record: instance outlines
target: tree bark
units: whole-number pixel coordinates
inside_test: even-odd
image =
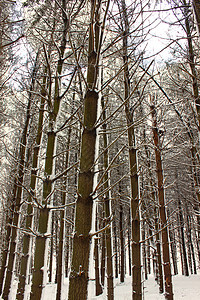
[[[91,0],[91,19],[89,35],[88,63],[87,76],[87,81],[88,89],[85,94],[83,131],[82,136],[81,146],[80,169],[78,179],[78,196],[76,208],[75,225],[75,232],[73,240],[73,247],[72,264],[69,282],[69,289],[68,300],[87,300],[88,275],[89,263],[90,245],[91,239],[90,234],[92,218],[93,200],[92,194],[93,192],[94,166],[96,138],[96,129],[95,125],[97,118],[98,92],[95,91],[98,72],[97,49],[95,49],[94,20],[95,8],[96,0]],[[96,37],[97,40],[100,37]]]
[[[158,132],[157,121],[156,111],[152,98],[151,113],[152,113],[153,125],[152,130],[153,128],[153,136],[155,148],[156,166],[157,178],[158,186],[158,190],[159,208],[161,224],[162,242],[162,250],[164,267],[165,289],[165,295],[166,299],[170,300],[174,299],[173,298],[172,278],[171,273],[170,257],[169,244],[168,231],[166,213],[165,206],[164,185],[163,176],[162,161],[161,156],[160,141]]]
[[[128,133],[129,159],[130,172],[131,190],[131,218],[132,240],[132,300],[142,300],[141,268],[140,241],[140,219],[139,196],[139,186],[137,164],[137,150],[135,144],[135,135],[133,127],[131,126],[133,123],[133,112],[131,112],[129,105],[129,101],[126,101],[125,107],[125,111],[127,123]],[[128,21],[127,10],[125,0],[121,0],[122,16],[123,38],[123,51],[124,73],[124,98],[125,100],[129,97],[130,93],[130,81],[128,63],[128,43],[129,25]]]
[[[56,140],[56,134],[54,126],[56,122],[60,106],[61,99],[59,94],[60,90],[60,80],[59,76],[61,75],[64,61],[62,59],[65,51],[66,43],[66,37],[68,29],[69,23],[68,19],[65,12],[66,6],[66,0],[62,0],[63,28],[63,34],[61,43],[60,48],[60,54],[57,66],[57,69],[55,81],[54,100],[53,107],[49,109],[49,128],[47,140],[46,156],[45,163],[45,175],[46,177],[43,183],[43,193],[42,208],[40,208],[38,231],[35,244],[34,266],[32,282],[30,300],[41,299],[43,291],[46,268],[47,258],[47,247],[48,233],[50,222],[50,210],[48,207],[49,203],[51,203],[51,196],[49,200],[52,190],[52,185],[51,176],[54,172],[53,168]],[[51,76],[50,71],[48,76]]]

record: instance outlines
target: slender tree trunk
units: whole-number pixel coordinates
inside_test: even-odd
[[[100,283],[99,264],[99,237],[97,236],[94,241],[94,252],[95,268],[95,282],[96,292],[96,296],[101,295],[103,291],[102,287]],[[96,210],[96,223],[95,225],[96,229],[94,230],[98,231],[98,224],[97,220],[98,220],[97,218],[98,214]]]
[[[192,257],[193,265],[194,274],[197,274],[196,261],[194,247],[192,239],[192,235],[191,222],[191,218],[188,214],[188,211],[187,213],[187,217],[188,227],[188,242],[191,248],[191,253]]]
[[[113,223],[113,227],[114,241],[114,249],[115,265],[115,278],[118,278],[118,252],[117,239],[117,235],[116,222],[114,217]]]
[[[155,211],[155,225],[156,237],[156,241],[157,257],[158,269],[159,281],[158,279],[159,285],[159,292],[162,293],[164,292],[163,275],[162,259],[161,256],[161,247],[160,238],[159,227],[159,223],[158,212],[156,208]],[[153,198],[155,195],[154,193]]]
[[[187,256],[185,240],[184,231],[184,223],[182,211],[180,197],[178,194],[178,201],[179,217],[180,224],[181,240],[182,250],[183,258],[184,274],[185,276],[189,276],[189,272],[188,265]]]
[[[125,272],[125,262],[124,247],[124,243],[123,226],[123,207],[121,203],[120,205],[120,236],[121,252],[121,263],[120,278],[120,282],[124,282],[125,275],[124,270]]]
[[[143,265],[145,280],[149,279],[148,278],[147,263],[147,256],[146,247],[146,243],[144,242],[142,246],[143,260]],[[143,223],[142,236],[142,240],[145,241],[145,230],[144,225]]]
[[[60,225],[59,238],[58,253],[57,258],[58,262],[57,275],[57,289],[56,300],[60,300],[61,299],[61,295],[63,278],[63,255],[64,249],[65,229],[65,224],[66,208],[60,212]],[[71,138],[71,133],[72,129],[73,128],[69,127],[68,134],[68,138],[66,148],[65,168],[66,169],[68,169],[69,161],[69,153]],[[66,193],[67,187],[67,177],[65,177],[64,184],[63,183],[62,201],[62,205],[65,206],[67,201]]]
[[[30,300],[41,299],[44,285],[45,274],[46,270],[47,256],[47,247],[48,233],[50,222],[50,210],[48,206],[51,201],[52,183],[51,176],[55,170],[53,170],[56,139],[56,134],[54,126],[56,122],[60,106],[60,101],[59,88],[60,80],[59,76],[61,75],[64,61],[63,60],[63,56],[65,51],[66,43],[66,37],[69,23],[65,12],[66,6],[66,0],[62,0],[62,4],[63,24],[63,35],[60,48],[60,56],[58,62],[56,75],[55,82],[54,101],[53,106],[50,110],[49,117],[49,129],[48,133],[46,153],[45,166],[45,174],[46,178],[43,183],[43,199],[41,205],[39,217],[38,233],[36,237],[36,242],[34,260],[34,267],[31,290]],[[50,71],[48,76],[51,76]]]
[[[6,270],[6,266],[8,255],[9,248],[9,244],[11,233],[11,228],[13,217],[14,205],[12,205],[11,208],[10,212],[7,212],[6,224],[7,224],[6,228],[6,232],[5,241],[4,247],[1,254],[1,262],[0,279],[0,295],[1,295],[3,288],[3,284],[5,276]],[[17,189],[16,182],[14,185],[14,191],[13,198],[15,197],[16,189]]]
[[[23,185],[25,170],[25,162],[27,143],[27,136],[31,117],[30,113],[32,101],[32,92],[34,88],[36,72],[37,70],[37,56],[36,58],[35,65],[33,71],[31,84],[28,101],[26,113],[26,118],[24,127],[20,143],[19,158],[19,166],[17,179],[16,184],[17,185],[15,198],[14,201],[14,206],[12,226],[11,232],[9,252],[7,266],[7,270],[3,294],[3,299],[7,300],[9,296],[11,288],[13,278],[13,274],[15,266],[17,243],[18,230],[20,222],[20,209],[22,201],[23,189]]]
[[[30,189],[30,193],[28,197],[27,215],[26,222],[26,230],[33,229],[33,211],[32,198],[35,197],[36,182],[38,170],[38,165],[39,153],[42,136],[42,131],[44,111],[45,99],[46,92],[45,88],[46,80],[46,76],[44,76],[42,85],[41,96],[40,110],[39,115],[37,133],[36,140],[36,144],[33,151],[33,157],[31,173]],[[23,300],[24,298],[25,287],[27,279],[30,266],[30,258],[31,254],[30,253],[32,238],[30,235],[25,233],[23,239],[23,245],[21,262],[20,271],[19,281],[18,286],[16,298],[18,300]]]
[[[165,289],[165,295],[166,299],[171,300],[173,299],[172,278],[171,273],[170,257],[168,233],[167,222],[165,206],[164,187],[162,164],[160,145],[159,134],[158,136],[157,119],[156,112],[154,104],[152,102],[151,108],[153,123],[153,136],[155,147],[156,164],[157,170],[158,191],[159,207],[161,224],[162,242],[162,250],[164,267]]]
[[[112,300],[114,299],[114,295],[113,274],[113,257],[112,248],[111,231],[111,227],[108,227],[105,232],[106,232],[106,257],[107,269],[106,267],[107,273],[107,293],[108,300]],[[107,130],[107,126],[105,122],[102,127],[103,127],[103,138],[104,152],[103,156],[104,164],[104,169],[105,171],[108,167],[109,163],[109,155],[107,147],[108,147]],[[109,191],[108,191],[107,191],[104,196],[105,217],[108,223],[110,221],[111,215],[111,207]],[[108,190],[109,186],[109,179],[108,172],[105,173],[104,182],[104,190]],[[106,111],[104,101],[104,97],[102,97],[101,100],[102,110],[103,120],[106,120]]]
[[[131,126],[133,123],[133,112],[131,112],[129,105],[129,101],[127,101],[125,107],[125,112],[127,121],[128,133],[129,159],[130,170],[131,192],[131,217],[132,239],[132,300],[142,300],[141,268],[140,243],[140,230],[139,195],[139,186],[137,164],[137,150],[135,144],[135,135],[133,127]],[[124,98],[126,99],[130,96],[130,82],[128,64],[128,42],[129,26],[126,5],[125,0],[121,0],[124,32],[123,33],[123,51],[124,73],[124,91],[125,89]]]
[[[52,216],[51,229],[51,233],[50,246],[49,263],[49,267],[48,272],[49,272],[48,276],[49,278],[49,282],[52,283],[53,281],[53,267],[54,251],[54,242],[55,238],[54,234],[55,230],[54,232],[54,225],[57,229],[57,224],[54,223],[57,223],[55,219],[55,214],[56,213],[52,212]]]
[[[128,238],[128,258],[129,272],[129,276],[131,276],[131,272],[132,274],[131,269],[131,247],[130,232],[131,225],[130,214],[130,209],[128,212],[128,232],[127,230]]]
[[[171,226],[169,231],[170,243],[171,247],[172,259],[173,263],[174,275],[177,275],[178,273],[177,258],[177,252],[176,248],[175,235],[174,231],[172,227]]]
[[[101,285],[104,286],[105,278],[105,265],[106,257],[105,259],[106,253],[106,240],[105,242],[106,236],[104,231],[102,234],[102,239],[101,254]],[[105,227],[105,220],[103,223],[103,227]]]

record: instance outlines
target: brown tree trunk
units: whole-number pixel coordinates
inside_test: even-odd
[[[57,135],[55,128],[55,126],[60,107],[61,100],[60,93],[60,75],[61,75],[64,62],[63,57],[65,51],[66,43],[67,42],[66,37],[69,25],[69,21],[65,12],[66,8],[66,0],[62,0],[62,5],[63,27],[62,38],[61,43],[59,49],[59,58],[57,63],[54,92],[53,103],[51,103],[52,99],[48,99],[49,107],[49,127],[47,139],[46,155],[45,164],[45,179],[43,182],[43,198],[40,209],[38,225],[38,232],[36,238],[35,246],[34,265],[30,298],[30,300],[41,299],[45,282],[44,283],[45,277],[47,258],[48,235],[48,229],[51,221],[49,203],[50,205],[52,199],[51,195],[53,184],[51,177],[54,172],[53,168],[54,162],[54,158]],[[51,78],[51,70],[49,70],[49,81]],[[47,95],[51,98],[51,94]]]
[[[105,232],[103,232],[102,235],[101,242],[102,240],[101,253],[101,270],[100,268],[101,272],[101,285],[104,286],[105,278],[105,263],[106,257],[105,259],[106,253],[106,245],[105,238],[106,240]],[[105,220],[103,223],[103,227],[105,227]]]
[[[63,278],[64,274],[63,273],[64,268],[63,267],[63,256],[64,250],[65,230],[65,224],[66,208],[64,208],[60,213],[60,222],[59,241],[57,259],[57,287],[56,300],[60,300],[61,299],[61,295]],[[68,170],[69,160],[69,153],[71,138],[71,132],[72,130],[71,125],[68,130],[68,138],[66,148],[66,154],[64,168]],[[67,188],[67,177],[65,176],[63,185],[62,200],[62,205],[65,206],[67,202],[67,198],[66,194]],[[74,99],[72,100],[75,100],[75,95],[74,93]]]
[[[162,259],[161,256],[161,248],[160,237],[161,235],[159,231],[159,223],[158,212],[156,208],[155,211],[155,222],[156,240],[156,246],[157,258],[158,268],[158,272],[159,280],[158,278],[159,286],[159,292],[162,293],[164,292],[163,275]]]
[[[123,226],[123,207],[121,203],[120,205],[120,237],[121,253],[121,260],[120,277],[120,282],[124,282],[125,275],[124,270],[125,272],[125,265],[124,248],[124,243]]]
[[[163,176],[162,161],[161,156],[160,141],[158,132],[157,121],[156,110],[152,99],[151,111],[152,115],[153,125],[153,136],[155,148],[156,166],[157,175],[158,189],[159,208],[161,225],[162,241],[162,250],[164,267],[165,289],[165,295],[166,299],[171,300],[173,299],[172,278],[171,274],[170,255],[169,246],[168,231],[166,213],[165,207],[164,184]]]
[[[129,105],[129,101],[126,101],[125,110],[126,117],[127,121],[128,133],[129,159],[130,170],[131,192],[131,218],[132,240],[132,300],[142,300],[141,268],[140,243],[140,227],[139,188],[138,174],[137,165],[137,150],[135,144],[135,135],[133,127],[131,126],[133,123],[133,112],[131,112]],[[124,73],[124,98],[125,100],[129,97],[130,93],[130,83],[128,63],[128,41],[129,25],[128,21],[127,10],[125,0],[122,0],[121,3],[123,23],[125,29],[123,33],[123,51]]]
[[[181,245],[183,258],[184,274],[185,276],[189,276],[188,262],[187,259],[186,246],[184,232],[184,221],[182,211],[180,198],[178,198],[178,202],[179,216],[180,227],[181,237]],[[179,195],[178,197],[180,197]]]
[[[118,252],[117,237],[117,231],[115,218],[114,218],[113,222],[113,226],[114,242],[114,249],[115,265],[115,278],[118,278]]]
[[[73,247],[72,264],[69,282],[69,289],[68,300],[87,300],[88,275],[89,263],[90,245],[91,239],[90,234],[92,218],[93,199],[92,195],[93,191],[94,167],[96,136],[97,107],[98,99],[98,93],[96,90],[96,83],[98,72],[98,62],[99,57],[97,51],[95,48],[95,41],[99,40],[99,36],[95,37],[94,30],[95,32],[94,24],[95,20],[94,18],[97,1],[91,0],[91,19],[89,35],[87,81],[88,89],[85,94],[83,131],[82,136],[81,147],[80,168],[78,184],[78,196],[76,208],[75,225],[75,232],[73,240]],[[101,45],[98,45],[98,49],[102,46]],[[99,9],[98,4],[97,7]]]
[[[43,119],[44,115],[44,109],[46,92],[45,88],[46,82],[46,76],[44,76],[42,84],[41,97],[40,109],[38,123],[37,134],[35,144],[36,144],[33,151],[33,157],[31,173],[30,188],[30,193],[28,197],[27,215],[26,222],[26,230],[33,229],[33,204],[32,206],[33,197],[35,197],[36,181],[36,176],[38,172],[38,163],[39,153],[42,136]],[[23,245],[21,262],[19,280],[16,298],[18,300],[23,300],[24,298],[25,287],[30,267],[30,261],[31,257],[30,253],[32,238],[30,235],[25,233],[23,239]],[[46,73],[46,67],[45,69],[45,75]]]
[[[9,297],[15,267],[16,253],[17,245],[18,229],[20,226],[20,211],[22,200],[23,190],[23,186],[25,171],[25,163],[27,143],[27,137],[29,126],[31,116],[30,113],[32,102],[32,92],[34,88],[36,71],[37,69],[37,56],[36,58],[35,65],[32,76],[32,80],[30,90],[27,107],[26,114],[26,118],[24,128],[22,132],[22,137],[21,137],[19,153],[18,173],[16,183],[17,188],[16,189],[16,193],[14,201],[14,205],[12,225],[9,250],[7,266],[7,270],[3,294],[3,299],[7,300]]]
[[[102,287],[100,283],[99,268],[99,237],[97,237],[99,236],[95,237],[94,244],[94,252],[95,268],[95,280],[96,296],[101,295],[103,291]],[[95,229],[97,232],[98,228],[97,223],[98,225],[97,218],[97,210],[96,212],[96,226],[95,224],[96,229]]]

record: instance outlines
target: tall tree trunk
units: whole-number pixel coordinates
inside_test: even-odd
[[[152,99],[151,111],[152,115],[153,123],[153,137],[155,146],[156,168],[157,173],[158,191],[159,207],[161,224],[162,242],[162,250],[164,267],[165,289],[165,295],[166,299],[171,300],[173,299],[172,278],[171,273],[170,255],[169,246],[168,230],[165,205],[164,186],[163,174],[162,163],[161,155],[160,142],[158,131],[157,123],[157,119],[155,106],[153,102],[154,100]]]
[[[55,218],[55,214],[56,213],[52,212],[52,215],[51,230],[50,247],[49,262],[49,271],[48,269],[49,274],[48,275],[49,283],[52,283],[53,279],[52,280],[53,274],[53,264],[54,248],[54,238],[55,240],[54,231],[54,225],[56,228],[56,224],[53,223],[56,222]]]
[[[133,112],[131,112],[129,105],[129,101],[126,101],[125,108],[125,112],[127,121],[128,133],[129,159],[130,170],[131,192],[131,218],[132,240],[132,300],[142,300],[141,268],[140,243],[140,227],[139,190],[139,186],[137,164],[137,152],[135,144],[135,136],[134,129],[131,125],[133,124]],[[124,73],[124,96],[125,100],[129,97],[130,93],[130,82],[128,64],[128,43],[129,25],[128,21],[127,10],[125,0],[121,0],[122,15],[123,21],[122,19],[124,29],[123,34],[123,51]]]
[[[120,278],[120,282],[124,282],[125,274],[125,263],[124,246],[124,242],[123,225],[123,207],[121,202],[120,204],[120,237],[121,253],[121,261]]]
[[[63,278],[63,269],[64,271],[63,264],[64,242],[65,236],[65,224],[66,208],[64,208],[60,213],[60,225],[59,238],[58,253],[57,258],[58,260],[57,265],[58,263],[57,274],[57,287],[56,300],[60,300],[61,298],[61,294]],[[69,161],[69,153],[71,138],[71,132],[72,130],[71,125],[68,130],[68,138],[66,148],[65,167],[65,169],[68,169]],[[67,188],[67,177],[65,177],[63,185],[62,200],[62,205],[65,206],[67,202],[66,192]],[[75,98],[75,93],[74,96]]]
[[[95,9],[100,10],[100,5],[95,0],[91,0],[91,20],[89,34],[88,63],[87,76],[87,82],[88,88],[85,95],[83,131],[82,136],[81,147],[80,168],[78,182],[78,196],[76,208],[75,225],[75,232],[73,240],[73,247],[72,264],[69,282],[69,289],[68,300],[87,300],[88,275],[89,263],[90,245],[91,239],[90,234],[92,218],[93,201],[92,192],[93,194],[94,165],[96,137],[96,129],[95,125],[97,117],[98,92],[95,90],[98,73],[99,55],[99,50],[101,46],[101,42],[98,44],[99,36],[95,36],[94,31],[97,35],[99,30],[95,31],[94,22]],[[98,49],[94,46],[98,45]]]
[[[109,226],[106,230],[106,255],[107,269],[106,267],[107,273],[107,292],[108,300],[110,300],[114,299],[114,295],[113,274],[113,256],[112,252],[111,227]],[[109,186],[109,179],[108,172],[106,172],[104,178],[104,189],[107,191],[104,196],[105,217],[107,221],[106,220],[105,226],[110,221],[111,215],[111,210],[110,195],[108,190]],[[104,151],[103,157],[104,163],[104,170],[107,170],[109,163],[108,143],[107,134],[107,126],[105,122],[102,127],[103,127],[103,145],[105,150]],[[102,112],[103,120],[106,120],[106,112],[104,100],[103,96],[101,100]]]
[[[145,280],[149,279],[148,278],[147,263],[147,253],[146,249],[145,236],[145,231],[144,222],[143,224],[142,235],[142,239],[144,242],[142,246],[143,260],[143,265]]]
[[[179,216],[180,226],[181,238],[182,252],[183,258],[184,274],[185,276],[189,276],[189,272],[188,265],[187,257],[186,246],[184,232],[184,222],[182,210],[180,198],[179,193],[178,196],[178,204]]]
[[[10,211],[11,212],[7,212],[6,223],[6,233],[4,246],[1,255],[1,261],[0,278],[0,296],[1,294],[3,289],[3,285],[5,277],[6,269],[7,266],[6,266],[9,250],[9,244],[11,233],[11,228],[13,217],[14,206],[12,203]],[[14,197],[15,199],[15,195],[17,187],[16,183],[14,183],[13,199]]]
[[[99,262],[99,237],[97,236],[94,241],[94,252],[95,268],[95,280],[96,296],[102,294],[103,290],[101,285],[100,283]],[[96,229],[94,230],[98,231],[98,217],[97,219],[98,213],[96,209],[96,220],[95,225]]]
[[[128,228],[127,232],[128,238],[128,259],[129,271],[129,275],[130,277],[132,273],[131,270],[132,272],[131,267],[131,245],[130,234],[131,236],[130,232],[131,226],[130,214],[130,210],[129,208],[128,215]]]
[[[20,211],[22,200],[23,190],[23,186],[25,171],[25,163],[27,144],[27,138],[30,122],[31,116],[30,112],[33,99],[32,98],[32,92],[34,89],[37,70],[38,58],[37,54],[35,61],[35,63],[32,74],[31,83],[26,112],[26,117],[19,148],[19,159],[18,172],[16,184],[17,188],[16,189],[16,193],[14,201],[14,206],[12,226],[11,232],[9,252],[7,266],[7,270],[3,294],[3,298],[6,300],[8,299],[10,292],[13,278],[13,274],[15,267],[16,253],[17,245],[18,229],[20,226]]]
[[[102,239],[100,240],[102,240],[101,251],[101,285],[104,286],[105,280],[105,268],[106,252],[106,235],[104,231],[103,231],[102,235]],[[105,226],[105,219],[103,223],[103,229]]]
[[[191,216],[190,218],[189,213],[187,210],[187,222],[188,230],[187,228],[188,232],[188,242],[191,249],[191,251],[193,266],[194,274],[197,274],[196,261],[194,247],[192,239],[192,235],[191,222]]]
[[[118,278],[118,253],[117,238],[117,232],[116,225],[115,216],[113,222],[113,226],[114,242],[114,249],[115,265],[115,278]]]
[[[56,122],[60,106],[61,99],[59,94],[60,92],[60,75],[61,75],[64,62],[63,57],[65,51],[66,43],[66,37],[68,29],[69,23],[67,16],[65,12],[66,8],[66,0],[62,0],[63,29],[63,34],[59,54],[60,54],[57,66],[56,78],[55,78],[54,101],[53,106],[50,110],[49,117],[49,128],[47,140],[46,156],[45,163],[45,175],[46,177],[43,183],[43,199],[41,204],[43,208],[40,208],[38,231],[36,238],[36,242],[34,260],[34,267],[31,290],[30,300],[41,299],[46,276],[45,277],[47,258],[47,247],[48,233],[50,222],[50,210],[48,206],[51,201],[51,195],[53,183],[52,184],[51,176],[55,170],[53,170],[56,139],[56,132],[54,127]],[[51,75],[49,69],[49,77]]]
[[[175,237],[175,233],[172,227],[173,226],[170,226],[169,233],[170,242],[171,248],[172,259],[173,263],[174,275],[177,275],[178,273],[177,258],[177,251]]]
[[[159,281],[158,279],[159,285],[159,292],[162,293],[164,292],[163,277],[163,269],[162,265],[161,250],[160,236],[159,227],[159,223],[158,212],[156,208],[155,209],[155,222],[156,240],[156,247],[157,257],[158,269]],[[155,193],[153,191],[153,197],[155,197]]]
[[[44,112],[45,98],[46,92],[45,88],[46,82],[46,76],[43,77],[41,95],[41,99],[39,116],[37,130],[35,145],[33,152],[33,157],[31,173],[30,192],[28,198],[27,215],[26,219],[26,223],[25,230],[33,229],[33,208],[32,201],[35,196],[36,184],[37,175],[38,171],[38,164],[40,147],[42,136],[42,132]],[[16,298],[18,300],[23,300],[24,298],[25,287],[27,280],[29,270],[30,266],[30,260],[31,254],[30,252],[32,239],[31,235],[25,233],[23,239],[23,243],[21,263],[20,270],[19,280]]]

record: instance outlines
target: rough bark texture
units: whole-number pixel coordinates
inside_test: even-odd
[[[27,136],[29,127],[30,119],[30,112],[32,101],[32,95],[30,92],[29,96],[26,113],[26,118],[24,128],[22,132],[22,135],[20,143],[19,156],[19,163],[18,174],[16,184],[17,185],[15,198],[14,200],[14,207],[12,225],[9,252],[7,266],[7,270],[3,294],[3,299],[7,300],[10,293],[14,270],[15,266],[16,252],[16,244],[18,232],[20,221],[20,210],[22,199],[23,184],[25,171],[25,162],[27,142]],[[35,70],[34,68],[32,82],[30,90],[32,90],[34,86],[35,80]]]
[[[165,289],[165,295],[166,299],[171,300],[173,299],[172,278],[171,274],[170,255],[169,246],[168,231],[166,213],[165,207],[164,186],[163,174],[162,163],[160,146],[159,133],[158,135],[157,121],[156,112],[154,104],[153,105],[152,103],[151,108],[153,123],[153,137],[155,146],[156,168],[157,175],[158,189],[159,208],[161,225],[162,239],[162,247],[163,261],[164,267]]]
[[[60,212],[60,226],[59,237],[58,254],[58,258],[57,265],[58,263],[57,272],[57,287],[56,300],[60,300],[61,298],[61,293],[63,277],[63,269],[64,271],[63,264],[63,255],[64,249],[65,229],[65,221],[66,209]],[[66,147],[65,170],[66,169],[68,168],[69,160],[69,152],[71,137],[71,132],[72,128],[70,127],[69,126],[68,135],[68,139]],[[67,197],[66,198],[67,182],[67,178],[65,178],[64,181],[63,185],[62,200],[62,205],[66,205],[66,201]]]
[[[112,248],[111,231],[111,227],[108,227],[105,232],[106,232],[106,255],[107,269],[106,267],[107,275],[107,293],[108,300],[112,300],[114,299],[114,295],[113,274],[113,259]],[[108,148],[107,150],[108,145],[107,134],[106,129],[107,131],[107,126],[105,122],[102,127],[103,127],[103,134],[104,150],[105,148],[103,157],[104,161],[104,169],[105,171],[108,167]],[[111,205],[109,197],[109,192],[107,191],[104,197],[105,217],[107,221],[106,223],[110,222],[111,212]],[[109,179],[108,172],[105,173],[104,182],[104,190],[108,190],[109,186]],[[101,102],[103,114],[103,120],[106,120],[106,111],[104,103],[104,99],[102,96]]]
[[[5,278],[6,269],[6,265],[8,254],[9,248],[9,244],[11,232],[11,227],[13,218],[13,214],[12,212],[14,209],[13,205],[11,208],[10,214],[9,211],[6,220],[7,227],[6,230],[5,242],[3,247],[1,259],[0,279],[0,295],[2,294],[4,278]],[[16,192],[16,184],[14,184],[14,196]]]
[[[125,112],[127,121],[128,133],[129,159],[130,170],[131,192],[131,218],[132,240],[132,300],[142,300],[141,270],[141,266],[140,243],[140,225],[139,202],[139,186],[137,166],[137,150],[135,146],[135,136],[134,129],[131,125],[133,124],[133,112],[130,111],[129,105],[129,101],[127,101],[125,107]],[[126,4],[124,0],[122,0],[123,20],[124,29],[123,36],[123,51],[124,73],[124,91],[125,89],[124,98],[127,99],[130,94],[130,82],[128,64],[128,35],[129,29],[128,18],[126,8]]]
[[[121,253],[121,260],[120,277],[120,282],[124,282],[125,274],[125,261],[124,246],[124,242],[123,225],[123,207],[121,203],[120,205],[120,237]]]
[[[180,228],[181,238],[181,242],[182,248],[181,246],[182,251],[183,261],[183,267],[184,265],[183,271],[185,276],[189,276],[189,272],[187,256],[186,247],[184,231],[184,222],[182,210],[180,198],[179,194],[178,197],[178,206],[179,216]]]
[[[73,246],[72,267],[70,275],[69,294],[69,300],[81,300],[87,299],[88,271],[89,265],[90,241],[90,237],[89,233],[91,229],[92,213],[93,200],[91,195],[93,191],[93,181],[94,175],[93,168],[95,153],[96,132],[95,125],[97,114],[98,92],[88,90],[85,96],[84,126],[82,137],[81,151],[80,168],[78,184],[78,195],[75,222],[75,232],[73,242]],[[90,63],[90,56],[89,61]]]
[[[78,196],[76,208],[75,223],[75,230],[73,242],[73,247],[72,264],[69,282],[69,289],[68,300],[86,300],[87,298],[88,276],[90,245],[91,240],[90,235],[92,217],[93,199],[92,195],[93,189],[94,167],[96,136],[96,129],[95,125],[97,118],[98,91],[95,91],[98,72],[98,50],[100,47],[99,42],[99,37],[94,35],[99,33],[98,28],[95,32],[94,23],[95,12],[98,16],[99,4],[101,2],[97,2],[95,0],[91,0],[91,20],[89,34],[88,62],[87,77],[87,81],[88,89],[85,94],[84,103],[84,119],[81,146],[80,169],[78,179]]]
[[[33,157],[31,173],[30,192],[28,199],[27,213],[26,224],[26,230],[32,229],[33,227],[33,210],[32,199],[35,195],[36,182],[36,178],[38,165],[38,159],[42,134],[42,130],[44,110],[44,103],[45,91],[46,75],[43,80],[41,95],[42,95],[41,100],[39,117],[37,133],[35,146],[33,152]],[[23,300],[24,298],[25,287],[28,275],[29,267],[30,269],[30,251],[32,239],[30,235],[29,234],[25,234],[23,240],[23,245],[21,262],[19,280],[16,298],[18,300]]]
[[[49,196],[52,190],[52,182],[50,177],[53,171],[54,155],[56,140],[56,134],[54,126],[56,122],[58,114],[60,107],[60,101],[61,101],[59,93],[60,85],[60,81],[59,76],[61,75],[64,62],[62,58],[63,57],[66,45],[66,38],[68,27],[68,20],[65,12],[66,6],[66,0],[62,0],[63,26],[63,35],[60,47],[60,55],[57,66],[57,75],[55,79],[55,85],[54,98],[53,109],[50,108],[49,119],[49,130],[47,139],[47,143],[45,165],[45,174],[46,178],[43,183],[43,197],[42,206],[43,206],[40,210],[38,232],[36,239],[35,253],[34,258],[34,265],[32,283],[31,289],[30,300],[41,299],[44,285],[46,260],[47,248],[48,231],[50,216],[50,211],[48,207],[51,200]],[[48,75],[51,76],[51,74]]]

